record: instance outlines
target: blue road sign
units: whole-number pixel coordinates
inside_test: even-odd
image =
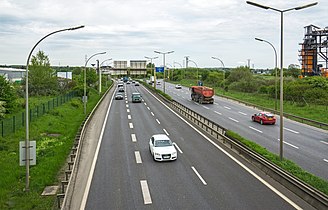
[[[163,74],[164,70],[164,67],[155,67],[156,72],[162,72]]]

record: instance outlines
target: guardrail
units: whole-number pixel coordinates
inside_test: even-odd
[[[89,121],[94,114],[97,109],[99,105],[103,100],[109,91],[110,91],[114,84],[114,81],[111,85],[103,95],[93,109],[86,117],[84,121],[81,124],[75,137],[75,140],[69,156],[69,161],[67,162],[68,166],[68,170],[65,170],[65,180],[61,181],[61,192],[57,194],[57,202],[58,208],[61,208],[61,203],[63,203],[62,207],[63,206],[65,206],[65,201],[66,203],[67,199],[66,193],[71,186],[72,180],[76,178],[75,177],[77,170],[77,163],[80,157],[81,148],[80,144],[84,138],[86,126],[88,125]],[[62,200],[63,198],[63,202],[61,202]],[[64,187],[67,186],[66,188]]]
[[[284,117],[296,120],[297,121],[311,125],[327,130],[328,130],[328,124],[326,123],[321,122],[309,119],[294,115],[286,113],[283,113]],[[281,114],[280,113],[280,112],[273,109],[268,108],[260,106],[234,98],[228,96],[222,95],[218,95],[219,97],[223,97],[228,99],[233,100],[246,105],[249,106],[250,106],[266,111],[268,111],[277,115]]]
[[[285,171],[279,167],[265,159],[256,153],[252,151],[245,146],[237,140],[231,139],[225,136],[226,129],[212,121],[206,118],[200,114],[177,102],[177,101],[170,101],[170,106],[180,114],[192,122],[214,138],[218,140],[223,139],[223,144],[229,144],[231,149],[233,149],[267,174],[293,192],[314,207],[318,209],[328,209],[328,196]]]

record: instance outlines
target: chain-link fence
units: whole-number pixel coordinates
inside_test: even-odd
[[[59,96],[50,100],[46,103],[43,103],[37,106],[30,109],[29,110],[29,122],[33,121],[34,120],[48,112],[53,109],[69,101],[73,98],[74,98],[76,94],[74,91],[63,95]],[[10,118],[3,119],[0,123],[0,135],[3,137],[9,134],[14,133],[20,128],[25,126],[25,120],[26,116],[25,112],[20,112],[22,113],[18,113]]]

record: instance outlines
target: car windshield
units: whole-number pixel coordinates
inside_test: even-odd
[[[153,146],[158,147],[172,146],[172,144],[171,140],[156,140],[155,143],[156,144]]]

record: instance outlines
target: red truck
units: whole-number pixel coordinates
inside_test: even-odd
[[[214,99],[213,97],[214,93],[214,89],[212,88],[207,87],[203,86],[192,86],[191,89],[191,96],[192,100],[201,103],[199,104],[207,103],[212,104],[214,103]]]

